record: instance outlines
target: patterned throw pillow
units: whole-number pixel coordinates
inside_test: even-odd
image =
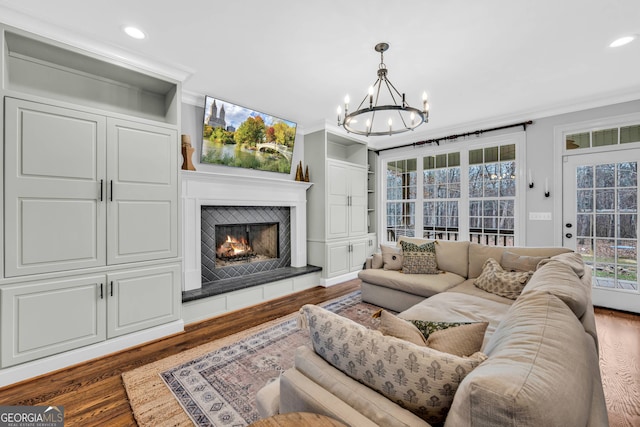
[[[312,305],[306,305],[301,308],[302,324],[307,320],[314,351],[333,366],[358,381],[364,384],[407,409],[431,424],[438,424],[444,422],[460,382],[488,356],[478,352],[468,359],[444,353],[425,347],[420,347],[408,342],[392,337],[382,335],[379,331],[374,331],[320,307]]]
[[[402,272],[406,274],[440,274],[437,265],[435,249],[435,242],[428,242],[421,245],[404,241],[401,241],[403,255]]]
[[[403,255],[401,249],[394,246],[380,245],[383,262],[383,270],[401,270],[403,262]]]
[[[526,284],[533,274],[533,271],[523,272],[514,272],[504,271],[500,264],[494,258],[490,258],[483,264],[483,270],[479,277],[474,282],[475,286],[488,292],[514,300],[519,296]]]

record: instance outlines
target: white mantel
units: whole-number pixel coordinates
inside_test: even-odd
[[[183,268],[184,272],[183,291],[201,288],[201,206],[287,206],[291,208],[291,267],[303,267],[307,265],[306,235],[306,190],[313,184],[291,180],[193,171],[181,171],[182,189],[182,208]]]

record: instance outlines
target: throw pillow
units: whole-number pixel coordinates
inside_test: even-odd
[[[436,331],[429,335],[426,343],[428,347],[444,352],[464,357],[469,356],[481,350],[484,339],[485,332],[488,326],[489,322],[480,322],[476,323],[467,324]]]
[[[488,258],[483,265],[483,270],[479,277],[474,282],[475,286],[488,292],[514,300],[519,296],[526,284],[533,274],[533,271],[523,272],[512,272],[504,271],[498,262],[492,258]]]
[[[409,320],[409,322],[416,326],[418,330],[422,333],[426,340],[428,340],[429,336],[433,333],[437,331],[444,330],[450,328],[475,323],[473,322],[444,322],[436,321],[414,320]]]
[[[382,335],[379,331],[373,331],[351,320],[314,305],[306,305],[301,308],[302,323],[308,324],[313,347],[316,353],[330,364],[352,378],[368,386],[431,424],[438,424],[444,422],[460,382],[487,357],[480,352],[469,358],[464,358],[423,347],[392,337]]]
[[[383,262],[383,266],[384,270],[401,270],[403,262],[403,254],[401,248],[380,244]]]
[[[381,310],[379,317],[380,323],[378,329],[382,334],[394,337],[408,341],[420,346],[426,346],[427,340],[418,328],[408,321],[401,319],[385,310]]]
[[[419,245],[410,242],[400,241],[403,253],[402,272],[406,274],[440,274],[437,265],[435,249],[435,242],[430,242]]]
[[[383,268],[384,262],[383,263],[383,258],[381,253],[374,253],[372,256],[372,268],[374,269],[378,269]]]
[[[504,270],[513,272],[514,271],[526,272],[531,271],[535,271],[539,263],[548,257],[543,257],[519,255],[509,251],[505,251],[502,255],[501,259],[500,264]]]

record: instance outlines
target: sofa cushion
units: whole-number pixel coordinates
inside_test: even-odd
[[[438,275],[404,274],[400,271],[393,271],[378,269],[366,269],[359,272],[358,276],[362,281],[420,296],[428,297],[437,293],[443,292],[463,282],[464,278],[453,273],[447,272]]]
[[[548,257],[537,256],[519,255],[508,251],[504,251],[500,260],[500,264],[505,271],[516,271],[521,272],[536,271],[538,264]]]
[[[315,352],[336,368],[380,393],[430,423],[440,423],[444,421],[460,381],[487,357],[479,353],[471,358],[464,358],[444,353],[381,334],[320,307],[306,304],[301,311],[308,321],[311,339]]]
[[[412,238],[403,236],[399,238],[399,243],[405,241],[415,243],[419,245],[428,242],[436,242],[435,248],[436,252],[436,259],[438,267],[441,270],[454,273],[465,278],[469,277],[468,276],[469,250],[469,242],[465,241],[429,240],[430,239]]]
[[[494,258],[489,258],[485,263],[482,274],[474,281],[475,286],[483,290],[511,299],[516,299],[520,294],[526,284],[533,274],[533,271],[521,272],[516,272],[504,271],[500,264]]]
[[[520,427],[559,426],[587,426],[593,392],[593,376],[598,374],[598,356],[593,341],[585,332],[581,324],[563,302],[553,295],[543,292],[535,291],[520,296],[513,304],[484,349],[490,357],[463,380],[458,391],[445,426],[496,425],[511,425]]]
[[[469,259],[468,278],[476,278],[481,274],[484,264],[488,258],[493,258],[497,260],[501,260],[503,252],[508,251],[519,255],[540,256],[550,257],[559,254],[572,251],[570,249],[559,247],[504,247],[483,245],[476,243],[470,243],[468,261]]]
[[[402,252],[401,248],[381,244],[380,247],[382,255],[383,265],[383,270],[392,270],[396,271],[402,269],[402,265],[403,259]]]
[[[435,242],[429,242],[419,245],[410,242],[402,241],[401,244],[403,257],[402,266],[402,272],[406,274],[439,274],[439,272],[436,260],[435,247]]]
[[[542,291],[547,292],[556,296],[568,306],[578,318],[582,317],[590,303],[590,296],[591,290],[589,286],[581,280],[576,271],[584,273],[584,267],[581,256],[576,253],[568,253],[556,256],[544,262],[523,290],[523,294],[535,291]]]

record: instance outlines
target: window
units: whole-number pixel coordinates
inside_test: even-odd
[[[567,150],[572,150],[589,148],[631,143],[640,142],[640,125],[632,125],[596,130],[566,135],[565,140],[565,145]]]
[[[387,201],[386,211],[387,235],[387,240],[394,241],[400,236],[415,237],[415,209],[417,193],[417,158],[403,160],[391,161],[387,163],[386,195]]]
[[[516,179],[515,144],[504,145],[472,150],[469,153],[469,228],[470,236],[469,240],[488,245],[509,246],[514,246]]]
[[[460,152],[423,157],[423,237],[432,239],[449,240],[459,240],[459,218],[460,180]]]
[[[420,237],[442,240],[466,240],[489,245],[512,246],[518,244],[518,219],[523,209],[518,206],[525,203],[517,198],[518,191],[524,191],[526,176],[519,182],[517,171],[522,170],[523,159],[518,154],[524,147],[524,133],[519,133],[479,139],[470,144],[455,144],[439,147],[421,147],[412,151],[411,157],[382,159],[386,175],[385,202],[386,218],[382,220],[386,226],[387,236],[381,236],[382,241],[395,241],[399,236]]]

